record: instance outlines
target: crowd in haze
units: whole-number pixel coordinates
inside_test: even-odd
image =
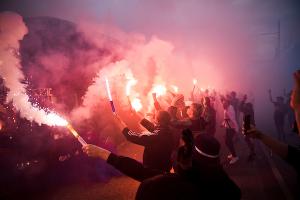
[[[99,157],[125,174],[141,182],[136,195],[136,199],[195,199],[199,198],[208,199],[240,199],[242,194],[239,187],[228,176],[220,164],[220,144],[214,137],[216,129],[216,111],[211,101],[216,97],[207,96],[203,96],[200,102],[194,103],[187,107],[184,102],[184,95],[175,95],[169,108],[165,111],[161,109],[155,95],[153,95],[156,109],[154,124],[143,118],[141,123],[150,133],[137,133],[129,129],[125,123],[116,115],[126,139],[136,144],[144,146],[143,162],[142,164],[130,158],[117,155],[99,147],[92,145],[87,145],[82,148],[84,152],[93,157]],[[274,120],[278,135],[278,140],[266,135],[255,129],[255,125],[253,105],[247,101],[247,95],[241,101],[236,98],[236,92],[224,96],[220,95],[220,100],[223,106],[224,112],[224,120],[222,125],[225,129],[225,143],[229,150],[230,154],[228,155],[229,163],[234,165],[239,159],[238,154],[235,149],[233,137],[242,130],[250,150],[249,160],[255,158],[254,146],[250,138],[260,139],[265,144],[294,167],[299,174],[300,167],[299,163],[300,153],[299,149],[286,144],[280,141],[285,139],[284,134],[284,119],[286,107],[282,97],[277,97],[277,101],[272,101],[271,91],[269,91],[270,99],[275,106],[274,116]],[[299,98],[300,76],[300,70],[294,74],[295,80],[295,88],[291,94],[291,98],[289,102],[295,112],[295,116],[297,120],[296,125],[300,124],[299,118],[300,106]],[[240,112],[244,115],[242,129],[238,121]],[[176,159],[172,160],[172,153],[176,152]],[[176,135],[181,132],[180,142]],[[174,173],[169,173],[173,166]],[[171,139],[173,134],[177,140]]]
[[[83,136],[89,144],[83,147],[83,151],[92,157],[102,158],[98,160],[90,159],[81,153],[79,144],[77,144],[74,138],[55,134],[60,131],[55,128],[42,127],[21,119],[13,109],[12,105],[5,104],[5,88],[2,86],[1,99],[1,149],[10,149],[1,157],[2,171],[11,172],[2,175],[2,183],[6,183],[12,180],[11,177],[20,178],[21,170],[25,171],[42,163],[47,166],[41,180],[45,182],[51,182],[51,173],[61,173],[63,178],[64,171],[70,171],[71,166],[79,160],[84,160],[82,174],[75,173],[69,176],[82,176],[99,181],[103,180],[101,175],[107,166],[102,162],[107,162],[119,171],[141,182],[136,195],[136,199],[194,199],[200,196],[204,198],[218,199],[226,197],[226,199],[240,199],[242,195],[240,188],[225,172],[221,163],[220,152],[221,143],[216,137],[217,131],[224,128],[224,142],[229,152],[227,159],[229,166],[239,162],[239,153],[235,148],[237,136],[242,135],[249,149],[248,160],[250,162],[256,159],[255,147],[253,140],[258,139],[289,163],[299,172],[299,149],[285,143],[285,120],[291,129],[298,133],[300,105],[300,72],[294,74],[295,80],[295,86],[292,92],[285,97],[277,97],[275,102],[270,89],[269,94],[271,103],[274,104],[274,122],[278,138],[276,139],[262,133],[255,128],[255,112],[253,104],[245,94],[239,99],[235,91],[225,94],[207,90],[196,97],[193,91],[188,102],[183,95],[171,93],[172,99],[168,108],[163,108],[155,93],[153,93],[154,109],[152,115],[131,111],[135,118],[140,120],[140,124],[145,130],[133,130],[124,122],[118,114],[114,115],[114,123],[123,134],[125,139],[133,143],[144,147],[142,162],[126,157],[117,155],[115,149],[119,144],[97,134],[89,132],[92,125],[85,128],[86,132]],[[41,148],[31,148],[25,151],[32,143],[37,144],[38,139]],[[118,175],[117,171],[110,170],[111,172],[107,177]],[[32,134],[21,134],[27,131]],[[221,123],[218,118],[222,118]]]

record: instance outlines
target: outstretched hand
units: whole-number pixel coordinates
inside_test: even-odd
[[[90,157],[100,158],[104,160],[107,160],[111,152],[107,150],[102,148],[95,145],[89,144],[86,145],[82,147],[83,152],[87,154]]]

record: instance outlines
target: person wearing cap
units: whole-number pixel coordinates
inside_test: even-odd
[[[172,167],[171,155],[174,147],[171,131],[169,127],[170,121],[170,114],[166,111],[158,111],[155,121],[156,121],[156,126],[144,118],[140,123],[150,132],[146,133],[138,133],[134,131],[129,129],[125,123],[116,115],[117,118],[120,123],[122,129],[122,132],[126,139],[131,142],[138,145],[144,146],[143,161],[144,166],[152,169],[156,169],[164,171],[170,171]]]
[[[229,177],[223,169],[221,165],[219,156],[220,146],[219,142],[213,137],[207,134],[200,135],[194,140],[191,130],[185,129],[182,133],[182,146],[178,149],[177,164],[175,169],[175,173],[168,173],[144,167],[142,164],[131,158],[119,156],[99,147],[89,144],[83,147],[83,151],[89,156],[100,158],[120,171],[134,179],[141,182],[137,191],[135,199],[140,200],[179,199],[177,200],[204,199],[229,199],[233,200],[241,198],[241,192],[239,188]]]

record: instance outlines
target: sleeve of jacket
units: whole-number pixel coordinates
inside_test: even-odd
[[[143,118],[140,122],[140,124],[150,132],[153,132],[155,129],[155,125],[151,122],[148,120],[144,118],[144,120]]]
[[[163,173],[164,172],[158,171],[160,170],[155,170],[147,168],[146,168],[139,162],[131,158],[127,157],[119,156],[115,154],[111,153],[108,158],[107,161],[107,163],[111,165],[124,174],[140,182],[146,179]]]
[[[154,130],[154,133],[137,133],[127,128],[124,128],[122,132],[126,139],[131,142],[139,145],[146,146],[156,141],[157,139],[157,135]]]

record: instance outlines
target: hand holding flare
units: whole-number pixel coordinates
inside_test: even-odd
[[[83,152],[87,154],[88,156],[93,157],[100,158],[104,160],[107,160],[111,152],[107,150],[97,146],[90,144],[88,144],[82,147]]]

